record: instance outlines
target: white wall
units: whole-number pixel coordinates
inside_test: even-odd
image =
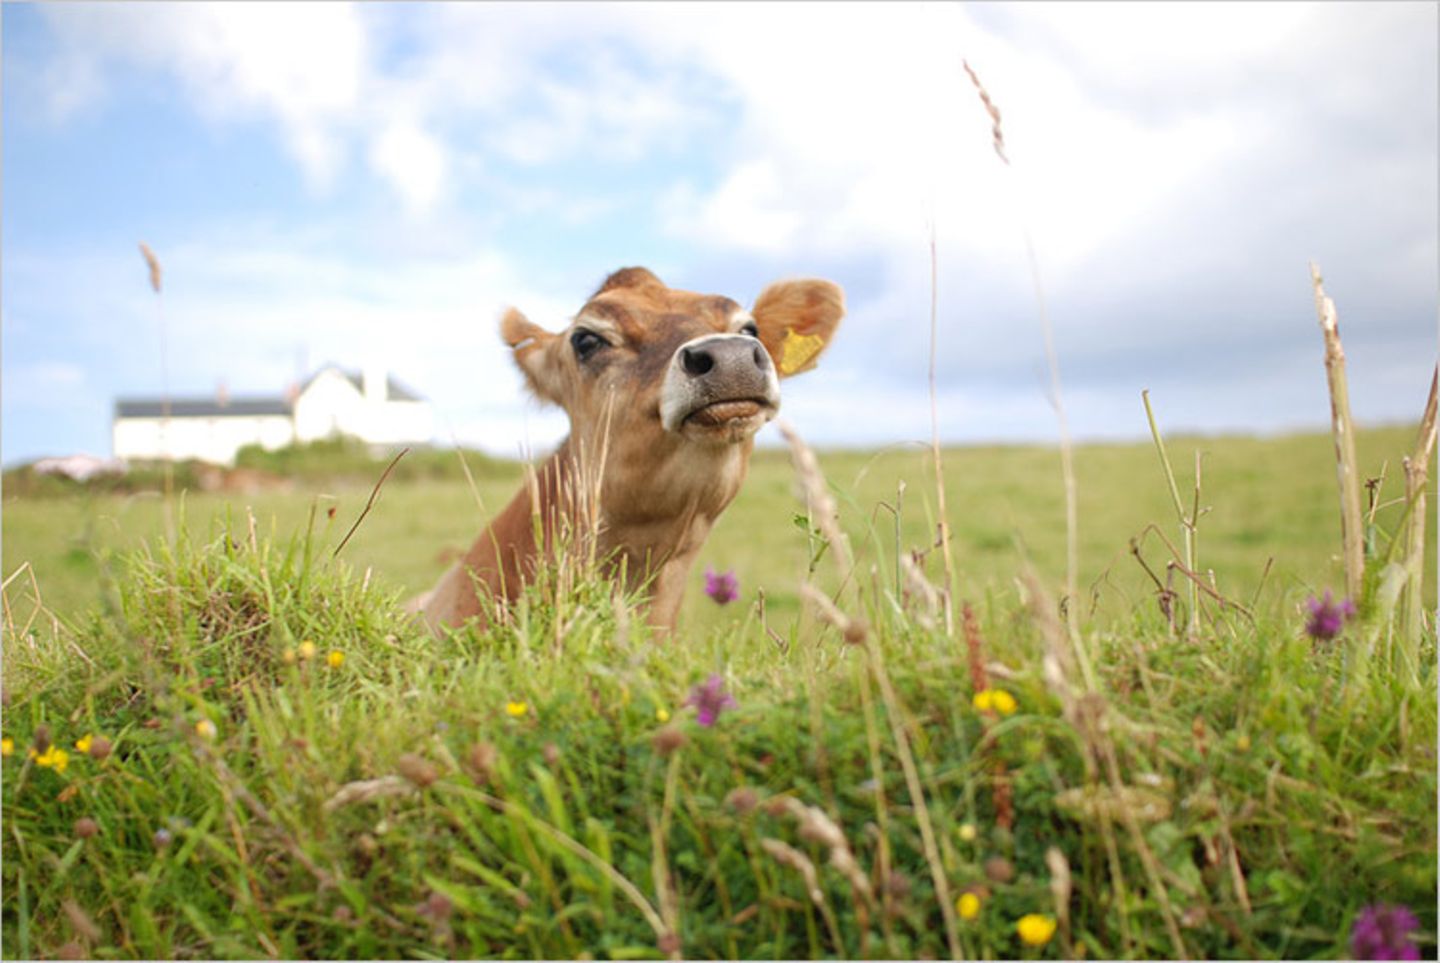
[[[238,448],[255,442],[269,449],[325,438],[339,432],[357,437],[374,446],[429,442],[434,437],[433,407],[426,401],[381,402],[364,396],[340,371],[329,367],[318,374],[296,400],[292,418],[282,415],[171,418],[163,434],[160,418],[126,418],[115,421],[111,430],[115,457],[139,459],[176,459],[195,458],[218,464],[233,464]]]
[[[281,415],[243,416],[170,418],[167,424],[159,418],[125,418],[115,421],[112,428],[113,451],[116,457],[130,459],[165,459],[178,460],[192,458],[219,464],[232,464],[240,447],[257,443],[270,450],[281,447],[293,441],[293,427],[289,418]]]
[[[422,401],[378,401],[366,397],[342,374],[334,369],[326,369],[314,378],[295,403],[296,438],[300,441],[310,441],[326,437],[337,431],[354,436],[374,445],[427,442],[433,438],[433,413],[430,403]]]
[[[296,401],[294,409],[296,439],[303,443],[327,437],[338,432],[364,437],[366,405],[361,395],[344,375],[333,369],[325,369],[315,377]]]

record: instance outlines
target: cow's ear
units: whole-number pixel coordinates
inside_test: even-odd
[[[758,297],[751,312],[759,331],[759,336],[771,357],[780,376],[787,377],[813,368],[820,355],[829,343],[844,314],[844,297],[840,286],[825,280],[794,280],[771,284]]]
[[[530,390],[540,399],[564,405],[564,374],[554,349],[559,337],[531,322],[518,310],[510,307],[501,319],[501,336],[512,351],[514,360],[525,377]]]

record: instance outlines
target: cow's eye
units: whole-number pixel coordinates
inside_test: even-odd
[[[759,335],[758,327],[753,321],[747,323],[740,328],[740,333],[758,339]]]
[[[576,356],[579,361],[584,362],[597,351],[606,345],[605,340],[593,331],[581,328],[576,330],[571,336],[570,340]]]

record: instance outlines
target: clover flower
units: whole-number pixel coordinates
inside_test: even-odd
[[[314,657],[317,651],[317,648],[314,642],[307,639],[301,642],[298,647],[298,655],[301,660],[308,660]]]
[[[1049,942],[1053,936],[1057,925],[1055,920],[1047,916],[1038,914],[1026,914],[1017,923],[1017,932],[1023,942],[1031,946],[1042,946]]]
[[[522,701],[512,701],[507,703],[505,712],[510,716],[514,718],[518,718],[524,716],[528,711],[528,704]]]
[[[203,718],[195,723],[195,731],[199,737],[207,741],[212,741],[216,738],[218,730],[214,722],[205,718]]]
[[[973,892],[965,892],[960,895],[956,902],[956,911],[963,920],[973,920],[978,916],[981,908],[981,901],[978,895]]]
[[[1385,904],[1376,904],[1363,909],[1354,922],[1351,933],[1351,950],[1357,960],[1419,960],[1419,949],[1409,938],[1409,933],[1419,927],[1419,921],[1407,907]]]
[[[7,757],[12,756],[14,749],[14,740],[8,736],[0,740],[0,756]]]
[[[705,574],[705,593],[717,603],[722,605],[734,600],[739,597],[738,579],[733,569],[723,573],[716,573],[713,567],[707,567]]]
[[[94,738],[91,733],[87,733],[75,742],[75,747],[81,754],[89,754]]]
[[[341,667],[345,660],[345,654],[338,650],[331,650],[328,654],[326,658],[327,665],[333,669],[337,669]]]
[[[684,705],[697,708],[697,722],[704,727],[712,726],[724,710],[736,708],[738,705],[732,696],[724,691],[722,677],[718,674],[712,674],[705,682],[694,686]]]
[[[1312,639],[1319,642],[1329,642],[1341,633],[1346,623],[1355,617],[1356,609],[1353,601],[1347,598],[1340,602],[1334,601],[1331,592],[1327,589],[1322,599],[1311,596],[1307,603],[1309,614],[1305,630]]]

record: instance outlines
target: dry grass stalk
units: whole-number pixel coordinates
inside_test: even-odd
[[[813,452],[788,422],[777,418],[775,423],[791,449],[792,461],[814,521],[828,542],[841,578],[847,578],[853,566],[853,560],[845,537],[839,526],[837,505],[829,491],[823,475]]]
[[[322,805],[322,810],[328,814],[346,806],[388,796],[410,794],[416,789],[411,782],[402,776],[392,774],[381,778],[351,782],[344,785]]]
[[[980,631],[978,620],[969,602],[963,602],[962,607],[962,624],[967,651],[968,667],[973,690],[979,692],[989,688],[989,682],[983,659],[983,638]]]
[[[1034,570],[1027,565],[1022,571],[1021,578],[1031,610],[1031,614],[1046,644],[1046,650],[1042,658],[1042,674],[1048,686],[1061,704],[1064,718],[1073,725],[1077,722],[1075,689],[1071,681],[1075,673],[1074,661],[1066,632],[1059,622],[1053,601],[1045,590]]]
[[[857,893],[868,903],[873,899],[873,893],[869,880],[860,868],[842,831],[824,811],[814,806],[808,806],[790,796],[786,801],[787,808],[799,824],[799,833],[802,838],[817,842],[829,850],[831,863],[851,884]]]
[[[401,459],[410,449],[406,446],[395,456],[381,475],[373,488],[368,500],[362,511],[332,554],[335,558],[345,546],[371,510],[381,488],[391,472]]]
[[[148,268],[150,285],[156,294],[160,294],[162,290],[162,268],[158,258],[146,242],[139,241],[139,248]]]
[[[1437,383],[1440,379],[1440,368],[1433,375],[1413,454],[1404,461],[1405,488],[1408,516],[1403,536],[1404,564],[1407,573],[1404,599],[1401,606],[1401,634],[1413,647],[1419,644],[1423,630],[1423,577],[1425,550],[1426,504],[1426,485],[1429,465],[1435,448],[1437,435]]]
[[[1046,850],[1045,861],[1050,874],[1050,887],[1066,957],[1074,959],[1076,956],[1072,942],[1071,926],[1068,909],[1072,891],[1072,878],[1068,861],[1061,850],[1052,846]]]
[[[168,387],[168,368],[166,344],[166,333],[163,306],[161,265],[153,250],[143,241],[139,241],[139,248],[147,267],[150,285],[156,296],[156,311],[159,336],[162,400],[160,435],[162,456],[165,460],[164,481],[164,518],[167,540],[173,544],[175,538],[173,515],[173,460],[169,455],[166,444],[169,437],[171,404]]]
[[[819,910],[824,920],[837,956],[844,958],[846,954],[838,923],[819,883],[818,874],[813,863],[805,854],[781,841],[769,837],[760,839],[762,848],[779,864],[797,870],[805,880],[807,894]]]
[[[1321,271],[1312,261],[1310,267],[1316,307],[1325,347],[1325,365],[1331,402],[1332,428],[1336,453],[1338,481],[1340,490],[1342,547],[1347,595],[1354,600],[1359,600],[1363,584],[1364,558],[1360,480],[1355,445],[1354,425],[1350,409],[1344,352],[1338,329],[1338,318],[1334,303],[1325,293]]]
[[[1196,546],[1199,488],[1199,473],[1200,467],[1197,453],[1196,497],[1197,507],[1188,517],[1181,500],[1174,474],[1157,421],[1150,402],[1148,389],[1142,391],[1142,399],[1153,440],[1157,449],[1171,494],[1173,503],[1182,532],[1186,568],[1191,572],[1196,571]],[[1192,580],[1189,586],[1189,633],[1193,636],[1199,631],[1199,592],[1197,584]]]
[[[943,593],[944,610],[947,636],[953,638],[954,632],[952,599],[955,588],[954,570],[943,473],[943,460],[939,441],[936,384],[938,277],[935,230],[933,222],[930,228],[930,256],[931,278],[929,375],[929,397],[931,410],[932,436],[931,448],[934,465],[939,518],[939,535],[945,566],[945,581]],[[998,116],[997,112],[996,130],[998,138]]]
[[[652,844],[652,879],[659,904],[659,911],[665,930],[659,936],[669,959],[676,960],[682,959],[678,899],[668,861],[666,843],[674,810],[680,765],[682,754],[677,751],[670,754],[660,818],[650,817]]]
[[[1079,633],[1077,607],[1075,603],[1078,574],[1078,507],[1072,443],[1064,404],[1058,358],[1047,307],[1036,248],[1028,224],[1022,217],[1021,221],[1029,268],[1035,293],[1050,379],[1050,400],[1056,413],[1060,438],[1061,466],[1066,505],[1067,561],[1065,592],[1067,600],[1068,628],[1077,651],[1084,645]],[[973,69],[966,62],[962,63],[994,124],[992,131],[997,154],[1008,167],[1012,167],[1004,150],[999,111]],[[1081,668],[1092,687],[1094,682],[1088,658],[1081,652]]]
[[[962,61],[962,65],[976,89],[982,103],[993,124],[992,131],[994,149],[1001,160],[1008,166],[1010,162],[1005,152],[1000,110],[992,101],[988,93],[975,72],[966,61]]]
[[[809,599],[824,598],[817,605],[821,618],[840,628],[849,642],[862,646],[867,655],[870,669],[880,690],[905,779],[945,927],[949,952],[954,960],[962,957],[958,926],[946,876],[920,778],[909,744],[903,708],[888,675],[882,651],[867,637],[862,623],[846,615],[826,597],[807,584],[800,589]],[[853,563],[838,525],[838,514],[822,473],[812,451],[789,424],[778,422],[782,434],[790,445],[793,463],[805,494],[823,534],[832,541],[832,548],[842,579],[848,575]]]
[[[940,610],[942,602],[942,592],[926,578],[911,552],[902,552],[898,555],[899,565],[903,576],[905,592],[912,597],[919,597],[924,602],[924,611],[916,614],[916,620],[926,629],[933,629],[936,623],[935,616]]]
[[[67,899],[62,902],[62,909],[76,934],[92,944],[98,944],[104,934],[85,910],[74,899]]]

